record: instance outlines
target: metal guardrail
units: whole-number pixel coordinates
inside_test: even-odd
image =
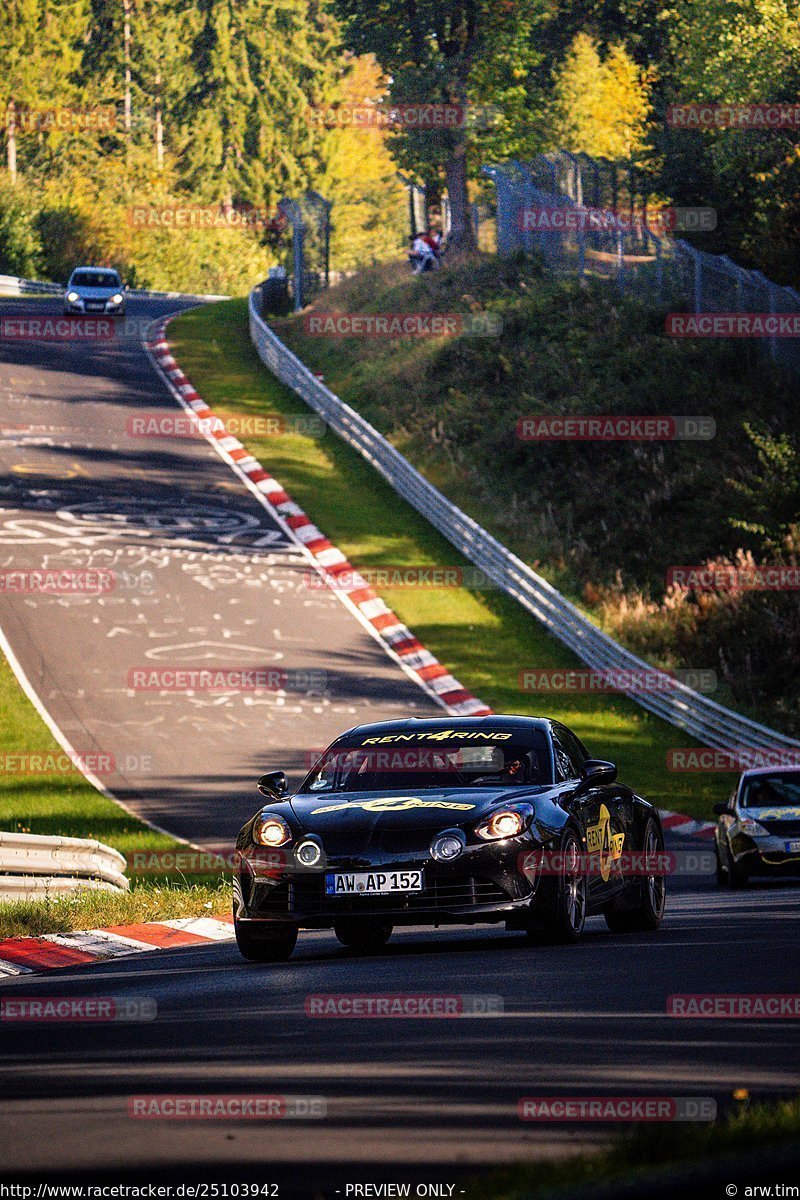
[[[103,890],[112,892],[129,890],[129,881],[123,874],[127,861],[119,852],[95,840],[68,837],[33,835],[0,831],[0,901],[38,899],[44,895],[69,893],[81,889]]]
[[[15,296],[32,293],[55,295],[63,293],[64,289],[56,284],[32,281],[0,274],[0,295]]]
[[[29,294],[52,295],[62,296],[65,289],[59,284],[47,282],[29,280],[0,274],[0,296],[19,296]],[[226,300],[231,297],[225,295],[209,294],[195,294],[179,292],[162,292],[143,289],[130,289],[127,294],[133,297],[167,299],[194,299],[207,301]]]
[[[252,292],[249,305],[250,336],[263,363],[313,409],[381,474],[393,489],[429,521],[463,556],[482,570],[497,586],[516,600],[591,669],[656,674],[661,691],[626,693],[640,705],[710,747],[721,749],[763,750],[794,755],[800,754],[800,742],[725,708],[644,662],[604,633],[551,585],[439,492],[367,421],[326,387],[281,341],[259,315],[256,292]]]

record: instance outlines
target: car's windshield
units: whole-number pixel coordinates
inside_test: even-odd
[[[102,288],[117,288],[121,285],[119,277],[115,272],[103,271],[81,271],[73,272],[70,282],[71,286]]]
[[[744,784],[739,806],[749,808],[766,808],[785,807],[800,808],[800,772],[777,773],[764,776],[757,776]]]
[[[392,741],[376,745],[339,744],[330,748],[303,783],[300,793],[385,791],[477,787],[507,787],[550,783],[549,762],[546,743],[543,737],[535,746],[529,739],[525,744],[489,741],[466,744],[462,741],[424,743]]]

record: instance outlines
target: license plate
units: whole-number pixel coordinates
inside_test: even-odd
[[[85,306],[87,311],[105,312],[105,302],[86,302]]]
[[[786,848],[786,852],[791,853],[800,853],[800,840],[792,840],[785,843]]]
[[[384,871],[326,874],[326,894],[333,896],[366,895],[379,895],[395,893],[421,892],[423,888],[422,870],[407,870],[405,871]]]

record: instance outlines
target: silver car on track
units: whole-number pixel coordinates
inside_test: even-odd
[[[800,766],[754,768],[744,772],[728,802],[713,806],[719,818],[715,834],[718,883],[734,888],[744,887],[751,876],[800,875]]]
[[[109,268],[84,266],[75,269],[70,277],[64,296],[64,315],[93,313],[117,316],[123,316],[125,312],[125,289],[117,271]]]

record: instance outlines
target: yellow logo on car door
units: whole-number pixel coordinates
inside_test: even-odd
[[[610,815],[608,808],[603,804],[600,808],[599,821],[594,825],[586,827],[588,855],[598,855],[600,874],[603,881],[607,881],[610,876],[612,863],[620,858],[622,853],[625,837],[625,833],[611,834]]]

